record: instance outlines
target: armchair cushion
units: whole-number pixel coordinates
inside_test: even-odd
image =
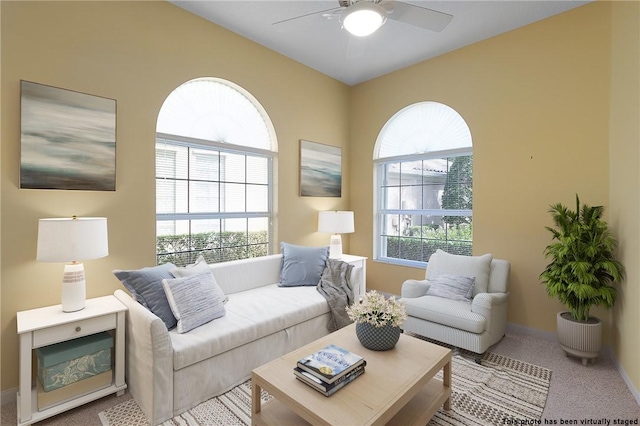
[[[440,297],[430,296],[425,296],[411,299],[403,299],[406,309],[406,311],[409,316],[473,333],[481,333],[485,330],[487,321],[483,315],[473,312],[471,306],[468,302],[446,299]]]
[[[480,256],[475,256],[453,255],[438,249],[430,258],[427,266],[426,277],[428,279],[440,274],[450,274],[475,278],[475,285],[473,291],[473,297],[479,293],[487,293],[489,285],[489,277],[491,269],[492,254],[487,254]]]

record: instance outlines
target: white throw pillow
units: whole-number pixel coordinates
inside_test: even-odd
[[[426,278],[429,279],[439,274],[446,274],[457,275],[475,278],[475,284],[473,292],[473,297],[479,293],[486,293],[488,289],[491,262],[493,258],[492,254],[487,254],[480,256],[472,256],[454,255],[438,249],[430,258],[427,267]]]
[[[426,295],[441,297],[454,300],[469,302],[472,300],[475,278],[457,275],[445,274],[438,274],[428,279],[427,281],[430,285]]]
[[[226,311],[224,305],[225,295],[213,278],[213,274],[209,271],[202,272],[181,278],[163,280],[163,286],[172,311],[177,320],[177,332],[185,333],[208,322],[225,315]]]
[[[176,278],[180,278],[196,274],[202,272],[206,270],[210,270],[210,268],[203,256],[199,255],[195,263],[187,265],[183,267],[175,267],[170,270],[170,273]]]
[[[210,267],[206,262],[205,258],[201,255],[199,255],[195,263],[187,265],[184,267],[175,267],[169,271],[175,278],[182,278],[201,273],[207,271],[212,274],[212,278],[216,286],[218,286],[217,282]],[[225,296],[224,303],[228,303],[228,296]]]

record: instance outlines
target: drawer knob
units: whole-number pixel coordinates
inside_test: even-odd
[[[79,326],[78,325],[75,329],[76,332],[80,332],[81,331],[81,327]]]

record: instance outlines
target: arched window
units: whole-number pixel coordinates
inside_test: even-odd
[[[379,134],[374,149],[375,177],[374,198],[375,218],[374,255],[376,260],[412,266],[424,267],[430,255],[439,249],[456,254],[472,255],[472,214],[473,196],[472,173],[473,163],[471,133],[463,118],[452,108],[438,102],[420,102],[402,109],[389,119]]]
[[[193,263],[200,254],[210,263],[267,255],[272,252],[274,236],[274,179],[277,144],[273,126],[266,112],[255,98],[242,88],[228,81],[215,78],[199,78],[182,84],[167,97],[158,116],[156,140],[156,210],[157,264],[172,262],[177,265]]]

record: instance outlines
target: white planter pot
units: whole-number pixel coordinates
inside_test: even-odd
[[[599,356],[602,345],[602,322],[597,317],[590,317],[587,323],[581,322],[577,322],[571,319],[570,313],[565,311],[557,313],[557,332],[561,347],[567,356],[572,355],[581,358],[583,365],[587,365],[589,360],[593,361]]]

